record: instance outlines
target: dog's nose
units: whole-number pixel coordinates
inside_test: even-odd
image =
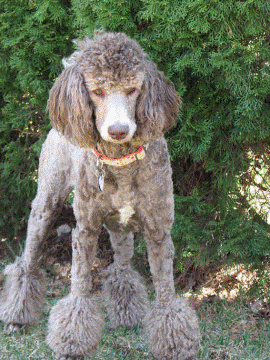
[[[129,132],[129,126],[127,125],[119,124],[115,123],[117,124],[110,125],[108,129],[108,133],[111,138],[115,140],[122,140],[126,138]]]

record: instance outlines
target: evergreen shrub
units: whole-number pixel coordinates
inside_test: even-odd
[[[149,55],[173,82],[183,100],[183,104],[177,125],[167,136],[173,163],[175,191],[175,224],[172,233],[176,249],[176,268],[180,268],[184,260],[192,256],[198,263],[223,260],[260,265],[268,259],[270,247],[269,236],[269,204],[270,76],[269,67],[270,53],[269,42],[270,2],[263,0],[209,0],[84,0],[24,1],[8,2],[0,0],[1,19],[0,26],[0,44],[3,55],[0,61],[1,77],[0,81],[1,91],[1,145],[0,184],[3,196],[0,225],[15,229],[25,226],[30,204],[35,192],[36,166],[40,144],[48,130],[48,121],[45,110],[49,87],[61,70],[60,59],[73,51],[72,39],[92,34],[95,27],[110,31],[123,31],[137,39]]]
[[[0,199],[1,203],[0,218],[0,224],[3,236],[12,237],[16,235],[19,230],[25,227],[28,218],[31,202],[36,192],[37,162],[42,142],[49,128],[49,121],[45,111],[49,90],[54,80],[61,70],[61,59],[72,51],[71,39],[75,36],[71,24],[73,19],[69,12],[69,5],[61,1],[10,1],[0,0],[0,49],[1,53],[0,68],[1,73],[0,82],[0,99],[1,111],[0,134]]]

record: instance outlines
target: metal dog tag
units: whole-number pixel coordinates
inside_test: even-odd
[[[100,191],[103,191],[104,187],[104,177],[105,173],[103,169],[103,162],[98,158],[97,157],[96,168],[96,174],[98,182],[98,186]]]
[[[100,173],[98,177],[98,183],[100,192],[101,191],[103,191],[104,187],[104,174],[102,173]]]

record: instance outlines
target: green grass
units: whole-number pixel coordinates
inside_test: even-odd
[[[269,321],[260,315],[256,316],[243,299],[238,299],[230,303],[224,300],[212,305],[203,305],[199,311],[202,335],[203,337],[201,350],[199,355],[199,359],[215,359],[246,360],[250,359],[255,360],[270,360],[270,330]]]
[[[253,313],[245,300],[242,298],[229,303],[225,300],[210,304],[204,301],[198,311],[203,339],[201,349],[199,355],[199,359],[228,360],[270,360],[270,331],[269,320]],[[0,332],[0,360],[54,360],[53,355],[45,342],[47,323],[50,308],[55,301],[50,300],[45,310],[44,317],[41,323],[37,326],[33,326],[26,332],[22,329],[18,334],[8,335]],[[122,328],[115,331],[111,331],[106,327],[104,330],[99,349],[96,355],[92,360],[135,360],[144,359],[152,360],[154,359],[149,350],[146,338],[142,330],[139,326],[133,329]],[[0,330],[4,327],[1,322]]]

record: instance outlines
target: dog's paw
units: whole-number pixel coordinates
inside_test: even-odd
[[[107,274],[107,278],[103,286],[103,296],[110,321],[109,326],[112,330],[118,327],[118,326],[133,327],[142,321],[149,307],[149,303],[147,291],[139,275],[136,271],[130,269],[122,270],[113,265],[111,265],[108,270]]]
[[[104,315],[99,306],[98,301],[95,297],[86,298],[70,294],[68,296],[58,301],[51,311],[48,323],[48,329],[47,342],[51,349],[55,352],[57,360],[80,360],[84,359],[84,355],[90,357],[94,355],[97,349],[101,337],[104,324]]]
[[[143,321],[148,338],[149,344],[156,359],[161,360],[195,360],[199,350],[201,337],[197,315],[184,298],[175,298],[166,304],[158,303],[154,303],[153,306],[148,313]]]

